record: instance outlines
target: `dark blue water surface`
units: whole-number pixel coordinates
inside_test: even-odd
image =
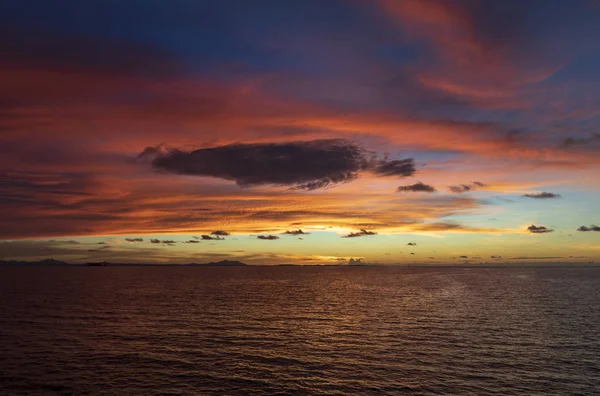
[[[600,395],[600,268],[398,268],[376,267],[238,267],[234,268],[168,267],[89,267],[17,268],[0,268],[0,395],[70,394],[75,395],[285,395],[289,394],[382,395]]]

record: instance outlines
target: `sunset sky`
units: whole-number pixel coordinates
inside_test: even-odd
[[[600,260],[600,2],[590,0],[466,1],[402,0],[52,0],[0,1],[0,260],[34,260],[51,258],[77,263],[90,262],[199,263],[228,259],[254,264],[344,264],[351,258],[382,264],[433,263],[591,262]]]

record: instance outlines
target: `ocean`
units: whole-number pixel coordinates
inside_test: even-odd
[[[600,268],[531,268],[321,267],[10,267],[0,268],[0,395],[450,395],[600,395]]]

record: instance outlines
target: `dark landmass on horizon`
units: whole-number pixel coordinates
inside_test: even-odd
[[[292,264],[288,263],[276,264],[247,264],[239,261],[231,260],[224,260],[216,262],[200,263],[124,263],[102,262],[71,263],[50,258],[37,261],[0,260],[0,267],[154,267],[247,267],[433,267],[455,268],[474,267],[488,268],[511,267],[518,267],[523,268],[531,267],[535,268],[544,267],[600,267],[600,263],[594,261],[584,262],[532,262],[476,263],[472,262],[454,263],[419,263],[385,264],[377,263],[345,264]]]

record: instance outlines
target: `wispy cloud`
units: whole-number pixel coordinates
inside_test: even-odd
[[[346,235],[342,236],[344,238],[352,238],[357,237],[368,236],[377,235],[377,233],[373,231],[369,231],[365,229],[361,229],[360,231],[356,232],[352,232]]]
[[[468,192],[487,187],[487,185],[483,183],[475,181],[469,184],[452,185],[448,187],[449,191],[452,193],[459,194]]]
[[[600,226],[592,225],[588,226],[581,226],[576,230],[579,231],[584,232],[588,232],[593,231],[600,232]]]
[[[562,195],[548,192],[541,192],[539,193],[534,193],[524,194],[523,197],[538,199],[547,199],[560,198],[561,196]]]
[[[259,235],[258,234],[257,239],[266,240],[275,240],[279,239],[279,236],[271,235]]]
[[[530,233],[539,234],[550,233],[555,231],[552,229],[546,228],[548,227],[542,226],[530,225],[527,229]]]
[[[289,230],[284,232],[283,234],[286,235],[304,235],[311,234],[300,229],[295,229],[297,230]]]
[[[417,183],[410,185],[401,186],[397,188],[397,192],[421,192],[432,193],[436,191],[436,189],[432,186],[425,184],[421,182],[417,182]]]

